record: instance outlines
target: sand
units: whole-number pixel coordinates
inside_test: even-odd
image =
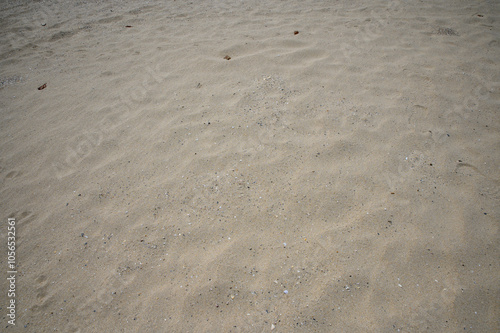
[[[0,118],[1,304],[2,332],[500,332],[499,276],[500,124],[500,3],[496,1],[204,1],[4,1],[0,6]],[[7,219],[16,221],[16,296],[8,297]],[[9,300],[16,301],[15,326],[8,324]]]

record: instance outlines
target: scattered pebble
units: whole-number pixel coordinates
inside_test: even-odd
[[[439,28],[437,33],[440,35],[457,36],[458,36],[458,33],[454,30],[450,28]]]

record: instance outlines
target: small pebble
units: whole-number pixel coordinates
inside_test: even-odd
[[[284,293],[287,294],[288,294],[288,290],[284,290]]]

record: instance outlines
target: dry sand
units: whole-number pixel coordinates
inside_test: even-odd
[[[499,327],[500,73],[500,3],[496,1],[204,1],[3,1],[0,7],[0,108],[1,256],[1,332],[499,332]],[[16,326],[7,324],[7,218],[17,222]]]

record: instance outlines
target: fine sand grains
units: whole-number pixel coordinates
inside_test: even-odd
[[[4,332],[460,332],[499,332],[499,325],[499,116],[499,2],[401,1],[169,1],[6,1],[0,5],[0,170],[1,249],[0,316]],[[7,218],[16,219],[16,327],[7,324]]]

